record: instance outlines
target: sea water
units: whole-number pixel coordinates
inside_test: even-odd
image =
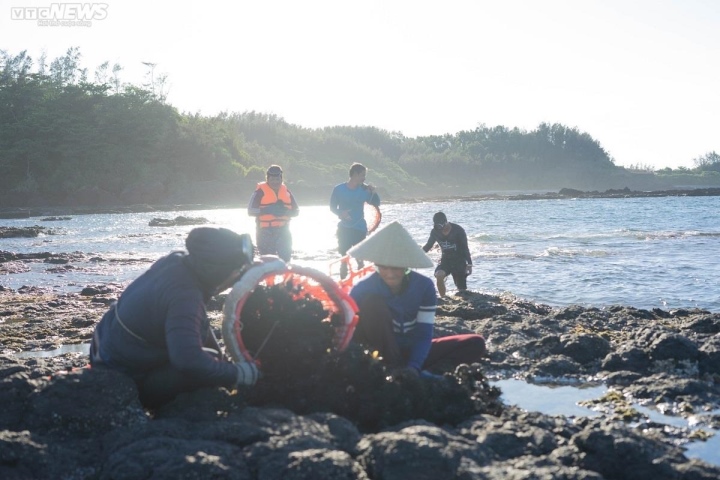
[[[601,398],[609,389],[603,385],[589,386],[551,385],[534,384],[513,378],[491,382],[501,389],[503,403],[515,405],[525,410],[536,411],[549,415],[563,415],[567,417],[593,417],[601,414],[587,407],[581,406],[580,402]],[[632,403],[633,408],[646,415],[649,421],[680,428],[688,428],[692,430],[700,429],[713,435],[706,441],[695,440],[683,445],[686,457],[700,459],[715,465],[720,465],[720,431],[705,426],[699,427],[693,424],[692,418],[688,419],[678,416],[664,415],[656,410]]]
[[[467,285],[471,290],[494,294],[509,292],[528,300],[555,306],[579,305],[600,307],[618,304],[650,309],[702,308],[720,313],[720,296],[717,279],[720,273],[720,197],[654,197],[599,199],[450,201],[382,205],[382,226],[394,220],[401,222],[420,245],[425,243],[432,227],[432,215],[439,210],[445,212],[450,222],[459,224],[466,230],[474,266]],[[60,253],[83,252],[86,261],[70,261],[71,269],[58,269],[59,265],[33,262],[24,263],[28,272],[0,275],[0,285],[15,289],[25,285],[41,286],[58,291],[80,291],[85,285],[109,282],[127,284],[159,257],[173,250],[183,249],[185,236],[194,226],[151,227],[147,224],[154,218],[172,219],[177,216],[204,217],[209,224],[255,235],[254,219],[248,216],[245,208],[109,214],[76,215],[62,221],[43,221],[39,218],[0,220],[0,225],[18,227],[40,225],[54,232],[34,238],[12,238],[0,240],[0,250],[18,253]],[[326,206],[301,206],[300,215],[291,222],[294,250],[292,262],[328,273],[337,272],[336,229],[337,219]],[[435,260],[440,259],[437,247],[428,254]],[[448,278],[448,292],[454,292],[452,280]],[[432,276],[432,268],[418,270]]]

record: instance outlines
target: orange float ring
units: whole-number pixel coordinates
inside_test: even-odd
[[[302,291],[322,303],[324,309],[332,314],[341,314],[344,320],[343,325],[336,328],[333,340],[333,348],[340,353],[345,350],[351,339],[358,320],[358,309],[354,300],[330,277],[314,269],[288,264],[276,257],[261,257],[261,261],[250,267],[234,285],[225,302],[222,329],[222,335],[227,354],[234,361],[255,361],[243,342],[242,333],[243,325],[241,315],[243,307],[250,294],[260,285],[269,286],[293,280],[303,286]]]

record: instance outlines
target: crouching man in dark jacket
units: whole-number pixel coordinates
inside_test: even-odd
[[[231,286],[237,279],[242,269],[253,262],[253,247],[249,236],[237,234],[228,229],[202,227],[191,230],[186,240],[187,253],[174,252],[156,261],[150,268],[127,287],[118,300],[104,315],[96,327],[90,349],[90,362],[93,367],[107,367],[121,371],[132,377],[137,384],[141,403],[148,408],[155,408],[170,401],[179,394],[205,387],[221,386],[232,389],[240,385],[253,385],[260,374],[255,363],[245,362],[233,363],[224,359],[210,326],[205,307],[213,295]]]

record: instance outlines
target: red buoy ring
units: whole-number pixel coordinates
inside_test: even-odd
[[[351,339],[358,320],[358,309],[354,300],[330,277],[314,269],[288,264],[276,257],[261,257],[261,261],[250,267],[235,284],[226,299],[223,312],[222,335],[227,354],[234,361],[255,361],[243,342],[242,335],[243,324],[241,314],[244,304],[252,292],[260,285],[270,286],[291,280],[302,285],[303,291],[321,302],[324,308],[332,314],[341,314],[344,321],[343,325],[336,327],[332,347],[339,352],[344,351]]]

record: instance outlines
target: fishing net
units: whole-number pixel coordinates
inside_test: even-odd
[[[331,278],[316,270],[287,264],[276,258],[263,257],[261,262],[249,268],[235,285],[225,301],[222,334],[227,353],[233,361],[255,361],[260,364],[264,374],[271,374],[275,371],[286,370],[288,363],[311,365],[320,356],[344,351],[350,341],[357,321],[357,308],[354,301]]]

